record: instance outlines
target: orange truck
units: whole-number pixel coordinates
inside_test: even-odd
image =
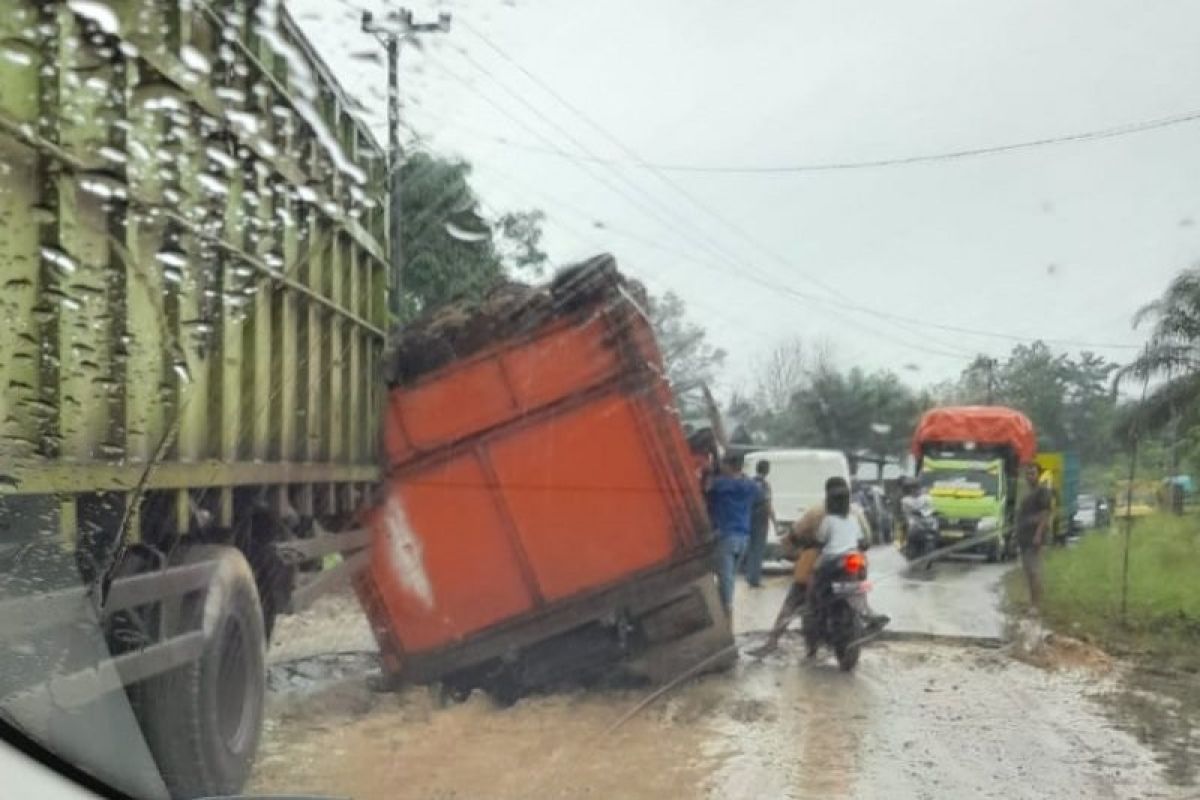
[[[717,596],[711,568],[712,535],[690,453],[676,414],[654,334],[636,295],[637,287],[620,277],[611,258],[600,257],[562,273],[550,286],[493,297],[469,314],[451,314],[407,335],[391,357],[393,366],[383,423],[384,475],[376,497],[363,516],[370,536],[369,567],[355,582],[390,675],[403,681],[440,682],[458,696],[481,687],[503,701],[556,681],[623,672],[639,678],[661,681],[695,665],[728,663],[734,656],[729,621]]]

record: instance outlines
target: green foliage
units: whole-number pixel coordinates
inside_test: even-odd
[[[686,305],[678,295],[669,291],[658,297],[650,297],[647,310],[665,361],[669,380],[681,411],[686,415],[703,412],[702,387],[714,383],[726,357],[726,352],[708,342],[704,328],[687,317]]]
[[[1200,517],[1152,516],[1136,522],[1130,536],[1128,609],[1125,624],[1121,621],[1121,588],[1125,540],[1118,520],[1109,533],[1097,532],[1086,535],[1076,547],[1048,551],[1044,567],[1045,593],[1042,615],[1054,627],[1095,638],[1110,645],[1167,650],[1186,654],[1200,666]],[[1008,586],[1018,604],[1025,604],[1027,596],[1018,575]]]
[[[1153,323],[1149,340],[1137,358],[1120,372],[1119,380],[1143,384],[1151,389],[1143,400],[1123,421],[1123,428],[1131,435],[1133,431],[1170,432],[1173,440],[1183,439],[1193,443],[1200,435],[1200,301],[1200,268],[1194,267],[1180,273],[1159,299],[1142,308],[1135,318],[1135,325],[1149,321]],[[1200,454],[1200,449],[1190,447],[1191,453]]]
[[[403,261],[404,315],[410,316],[430,310],[458,298],[476,298],[504,277],[529,278],[540,276],[548,257],[540,248],[544,215],[541,211],[510,212],[500,217],[494,226],[479,215],[477,198],[469,183],[470,167],[466,162],[449,160],[422,151],[412,154],[401,167],[401,242]]]
[[[1031,419],[1037,432],[1039,448],[1046,450],[1070,450],[1078,452],[1084,464],[1110,460],[1120,447],[1113,434],[1116,411],[1116,400],[1110,388],[1111,378],[1119,366],[1091,352],[1083,352],[1077,357],[1054,352],[1042,341],[1015,346],[1006,360],[992,362],[991,389],[992,402],[1022,411]],[[964,403],[987,403],[989,360],[980,356],[961,376],[956,393],[956,401]]]
[[[735,398],[730,411],[757,433],[759,441],[778,445],[828,447],[903,455],[920,415],[931,406],[953,404],[986,404],[990,395],[994,403],[1013,407],[1028,415],[1037,429],[1042,450],[1071,450],[1079,453],[1084,466],[1115,468],[1123,443],[1114,436],[1116,400],[1110,386],[1117,365],[1088,351],[1075,356],[1054,352],[1043,342],[1016,345],[1006,360],[992,360],[981,356],[955,381],[915,391],[889,370],[868,372],[859,368],[839,369],[829,351],[808,352],[797,340],[780,344],[763,363],[755,396]]]
[[[907,449],[908,439],[920,415],[930,404],[929,396],[914,391],[890,371],[867,372],[857,367],[844,372],[837,367],[828,348],[810,355],[797,340],[780,344],[762,366],[754,398],[737,397],[731,405],[730,413],[745,421],[749,436],[774,445],[822,447],[902,455]]]
[[[545,213],[539,210],[506,213],[499,218],[496,226],[500,235],[500,247],[504,261],[511,270],[534,277],[541,277],[548,262],[548,256],[541,248],[543,233],[542,226],[545,220]]]

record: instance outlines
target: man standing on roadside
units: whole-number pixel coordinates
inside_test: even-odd
[[[1051,491],[1039,481],[1040,469],[1035,463],[1025,467],[1026,493],[1019,506],[1017,517],[1017,538],[1022,566],[1028,584],[1031,603],[1035,609],[1040,608],[1042,597],[1042,574],[1041,553],[1050,525],[1052,502]]]
[[[750,536],[745,565],[745,574],[747,582],[752,588],[759,588],[761,584],[762,569],[765,553],[766,541],[770,527],[776,523],[773,507],[771,486],[767,479],[770,471],[770,464],[766,459],[757,461],[754,482],[758,485],[760,494],[752,507]]]
[[[709,481],[706,490],[710,510],[716,530],[717,542],[717,574],[721,600],[727,611],[731,612],[735,577],[749,545],[752,509],[761,492],[759,485],[742,474],[743,456],[728,453],[722,461],[720,474]]]

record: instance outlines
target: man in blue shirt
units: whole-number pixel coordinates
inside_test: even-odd
[[[706,487],[706,493],[717,539],[717,574],[721,599],[726,609],[731,609],[736,574],[747,549],[750,537],[752,509],[763,493],[758,484],[743,475],[743,457],[729,454],[722,461],[720,474],[709,481]]]

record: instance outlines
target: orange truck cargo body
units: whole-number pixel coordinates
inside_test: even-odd
[[[384,422],[385,480],[367,515],[372,551],[369,570],[358,586],[390,673],[424,681],[535,642],[645,595],[707,574],[711,544],[706,513],[651,330],[639,308],[623,294],[617,293],[572,312],[390,391]]]

